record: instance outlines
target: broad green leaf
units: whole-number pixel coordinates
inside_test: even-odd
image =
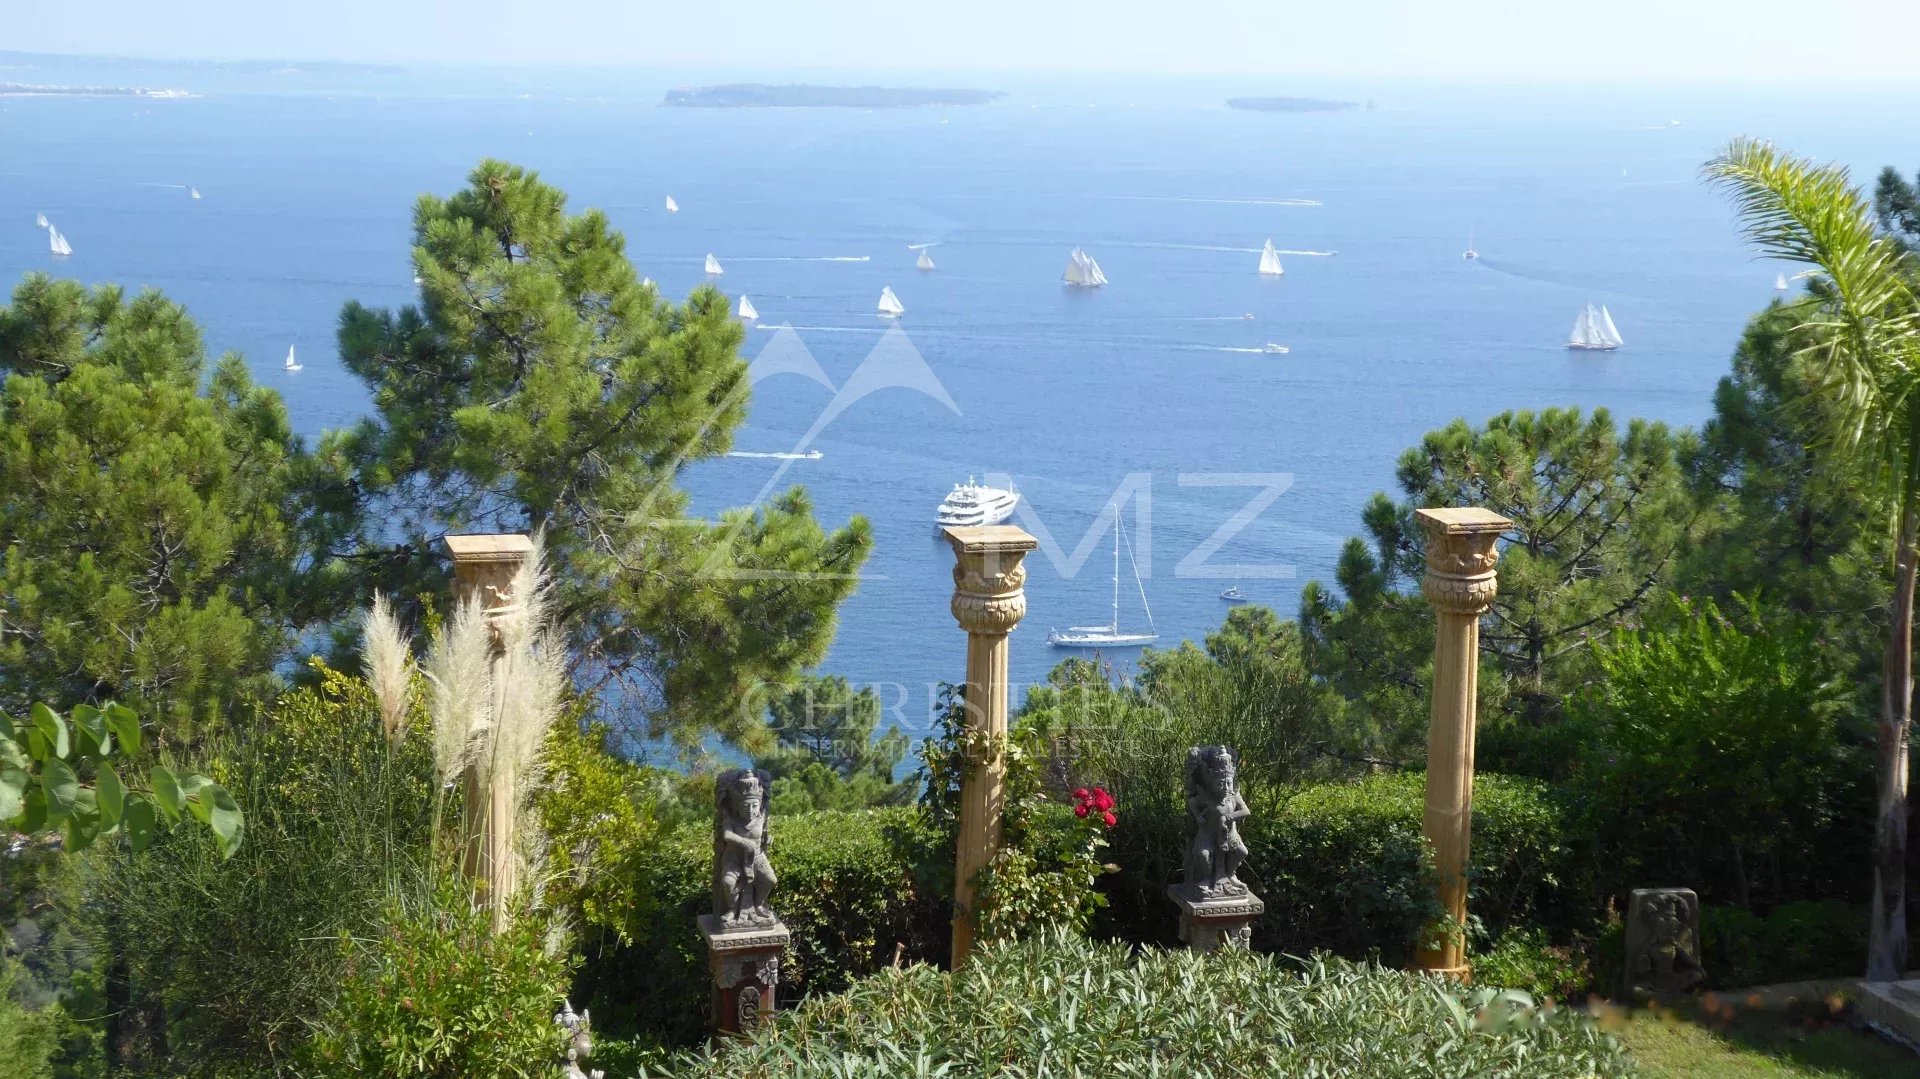
[[[64,819],[75,810],[81,789],[78,777],[66,762],[57,758],[51,758],[44,762],[41,777],[41,786],[45,795],[48,819],[56,823]]]
[[[3,711],[0,711],[0,741],[11,740],[16,740],[20,738],[19,729],[14,719]]]
[[[124,785],[114,770],[103,761],[98,766],[98,772],[95,783],[100,819],[101,830],[110,830],[120,823],[124,810],[126,793]]]
[[[191,799],[198,795],[202,789],[212,784],[212,780],[200,773],[176,774],[176,779],[183,798]]]
[[[123,822],[132,850],[139,851],[149,845],[157,829],[157,816],[154,804],[145,797],[136,794],[128,796]]]
[[[31,767],[32,759],[21,741],[7,738],[0,738],[0,765],[7,765],[27,770]]]
[[[20,830],[30,835],[40,833],[47,825],[46,801],[44,792],[39,785],[34,785],[28,791],[24,799],[24,805],[19,825]]]
[[[217,784],[209,784],[200,794],[200,803],[211,806],[207,822],[221,843],[224,857],[230,857],[240,848],[243,829],[243,817],[240,809],[232,795],[224,788]]]
[[[23,812],[25,796],[31,784],[31,778],[25,770],[10,764],[0,765],[0,822],[11,822]]]
[[[83,788],[78,793],[73,811],[65,823],[67,849],[76,851],[82,850],[91,845],[99,833],[100,828],[95,791]]]
[[[151,772],[151,786],[154,796],[154,801],[167,823],[173,823],[180,818],[184,805],[184,799],[178,783],[171,771],[161,766],[156,766]]]
[[[70,715],[72,726],[79,736],[77,750],[80,756],[104,757],[110,750],[111,736],[103,715],[98,709],[86,704],[73,706]]]
[[[137,752],[141,743],[140,721],[131,708],[110,701],[103,709],[105,719],[120,747],[122,753],[130,755]]]
[[[45,703],[35,703],[31,709],[31,718],[34,725],[50,747],[52,757],[65,758],[70,754],[71,748],[67,723]],[[41,759],[47,759],[44,755]]]

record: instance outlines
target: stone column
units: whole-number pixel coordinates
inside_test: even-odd
[[[944,532],[956,556],[951,612],[968,635],[965,695],[966,723],[976,751],[963,780],[956,865],[951,963],[956,970],[963,964],[974,943],[973,879],[999,848],[1004,792],[1004,759],[1000,748],[1009,730],[1008,635],[1026,614],[1023,556],[1038,546],[1035,539],[1016,526],[998,525],[945,528]]]
[[[470,879],[485,881],[490,892],[480,898],[491,908],[496,931],[505,927],[506,908],[501,898],[513,888],[512,816],[511,793],[503,784],[490,784],[484,768],[469,768],[463,777],[463,799],[465,819],[462,869]],[[455,567],[455,602],[479,601],[486,608],[495,648],[493,660],[497,694],[500,637],[496,623],[513,609],[512,581],[534,549],[530,537],[523,534],[484,534],[480,535],[447,535],[443,541]]]
[[[1497,593],[1497,541],[1513,524],[1507,519],[1481,508],[1418,509],[1416,515],[1425,534],[1427,570],[1421,590],[1435,610],[1436,626],[1424,830],[1433,850],[1437,879],[1437,898],[1449,922],[1432,928],[1416,956],[1416,967],[1462,981],[1470,979],[1462,934],[1466,916],[1476,715],[1479,620]]]

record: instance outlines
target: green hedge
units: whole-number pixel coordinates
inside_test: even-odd
[[[1296,969],[1256,953],[1230,951],[1208,956],[1052,937],[983,950],[957,975],[925,966],[880,971],[841,994],[815,998],[751,1039],[680,1058],[647,1073],[691,1079],[842,1079],[853,1076],[969,1079],[1015,1075],[1142,1077],[1340,1076],[1344,1079],[1426,1079],[1433,1076],[1525,1076],[1529,1079],[1612,1079],[1633,1074],[1623,1049],[1590,1022],[1568,1011],[1536,1009],[1525,995],[1466,989],[1425,976],[1325,959]]]
[[[926,896],[914,883],[913,854],[921,840],[914,810],[903,807],[860,811],[830,811],[771,818],[770,855],[779,879],[771,901],[794,936],[781,973],[785,998],[844,989],[850,980],[893,963],[896,945],[905,945],[905,961],[919,961],[945,955],[949,909],[943,898]],[[638,1032],[669,1043],[689,1043],[709,1033],[710,981],[696,918],[710,908],[711,826],[697,823],[671,832],[656,850],[636,859],[638,899],[626,928],[630,944],[603,940],[592,946],[574,1000],[591,1006],[598,1026],[609,1035]]]

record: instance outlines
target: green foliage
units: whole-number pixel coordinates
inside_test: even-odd
[[[1500,592],[1482,624],[1481,723],[1536,728],[1556,721],[1562,696],[1587,672],[1587,642],[1631,615],[1671,570],[1671,562],[1693,524],[1678,459],[1691,445],[1661,424],[1632,420],[1623,434],[1605,410],[1548,409],[1502,413],[1477,429],[1461,419],[1428,435],[1398,461],[1399,501],[1378,493],[1362,514],[1368,538],[1349,540],[1336,572],[1342,599],[1314,581],[1303,591],[1300,620],[1310,666],[1350,707],[1342,721],[1362,755],[1415,760],[1424,744],[1433,618],[1416,587],[1424,571],[1424,540],[1412,514],[1422,506],[1481,506],[1515,522],[1500,558]],[[1482,753],[1487,765],[1500,765],[1498,753]]]
[[[427,906],[394,908],[384,931],[374,940],[340,939],[346,973],[335,1000],[317,1019],[315,1036],[305,1049],[303,1074],[319,1077],[412,1076],[469,1079],[480,1076],[521,1079],[555,1074],[565,1044],[553,1022],[567,987],[570,959],[554,948],[545,922],[535,917],[516,917],[505,932],[493,934],[488,911],[473,905],[463,886],[449,875]]]
[[[1593,987],[1593,975],[1586,957],[1575,948],[1551,944],[1544,929],[1515,927],[1501,935],[1491,948],[1472,957],[1471,968],[1475,984],[1522,990],[1538,998],[1562,1001],[1578,1000]]]
[[[349,302],[340,316],[339,345],[344,365],[366,383],[378,412],[335,446],[352,464],[374,530],[361,536],[384,590],[397,597],[442,594],[446,570],[431,541],[447,531],[543,531],[575,674],[586,686],[622,685],[632,714],[691,749],[714,725],[729,735],[748,732],[758,717],[738,706],[756,685],[781,681],[826,652],[838,603],[850,593],[871,541],[864,519],[828,535],[818,526],[804,493],[795,488],[759,509],[729,511],[713,522],[692,518],[675,480],[687,464],[725,452],[744,413],[749,389],[740,328],[721,292],[701,287],[682,306],[664,303],[627,262],[624,241],[599,210],[568,216],[564,194],[528,170],[489,159],[472,171],[468,187],[448,197],[421,196],[414,213],[414,265],[422,279],[420,304],[388,312]]]
[[[1376,776],[1357,782],[1310,786],[1251,806],[1254,815],[1241,826],[1251,852],[1241,874],[1267,902],[1267,912],[1255,927],[1255,946],[1294,954],[1323,949],[1352,958],[1375,956],[1392,966],[1409,960],[1420,931],[1440,914],[1433,898],[1430,859],[1422,830],[1425,776],[1413,773]],[[1550,928],[1598,916],[1598,906],[1568,840],[1566,819],[1540,783],[1482,773],[1475,781],[1468,905],[1471,916],[1495,937],[1514,926],[1535,924]]]
[[[1464,989],[1428,977],[1323,959],[1292,970],[1258,954],[1231,951],[1209,956],[1090,943],[1066,935],[984,949],[957,975],[919,966],[865,978],[843,995],[814,999],[752,1037],[648,1074],[782,1079],[1035,1075],[1138,1077],[1342,1076],[1348,1079],[1412,1079],[1440,1075],[1526,1076],[1530,1079],[1605,1079],[1633,1074],[1623,1050],[1588,1021],[1563,1009],[1539,1008],[1524,993]]]
[[[548,840],[547,902],[556,909],[569,911],[590,947],[604,934],[615,944],[630,943],[631,912],[639,897],[636,861],[658,850],[667,831],[662,819],[663,800],[671,797],[669,776],[628,762],[609,750],[610,731],[598,724],[583,730],[575,724],[561,724],[550,734],[545,757],[546,782],[535,797],[541,828]]]
[[[769,807],[782,815],[820,809],[852,809],[885,804],[903,804],[913,796],[911,784],[894,782],[894,774],[909,745],[905,732],[893,729],[874,737],[881,717],[881,702],[870,686],[854,691],[844,678],[803,675],[793,682],[763,688],[759,696],[767,700],[767,727],[775,741],[771,750],[755,756],[754,767],[773,776]]]
[[[1677,602],[1649,613],[1645,629],[1618,631],[1594,652],[1601,677],[1574,705],[1576,727],[1585,732],[1586,748],[1574,787],[1587,803],[1588,821],[1615,892],[1654,881],[1684,881],[1709,900],[1751,905],[1757,893],[1769,903],[1847,887],[1865,850],[1836,836],[1834,828],[1847,804],[1861,763],[1841,742],[1835,719],[1844,690],[1836,676],[1834,659],[1803,620],[1744,599],[1729,619],[1714,602]],[[1838,861],[1847,884],[1825,878]]]
[[[205,844],[169,838],[138,858],[102,860],[92,883],[94,898],[86,911],[104,951],[124,973],[128,996],[115,1004],[130,1013],[156,1015],[174,1065],[211,1070],[222,1066],[252,1076],[285,1073],[311,1019],[330,998],[344,971],[336,941],[341,934],[370,935],[382,924],[394,896],[415,894],[428,875],[432,758],[424,738],[412,738],[390,751],[382,732],[379,707],[365,683],[315,664],[315,685],[287,693],[270,710],[271,721],[248,731],[227,731],[209,746],[211,769],[228,781],[247,814],[248,842],[235,857],[223,860]]]
[[[770,844],[779,879],[771,901],[794,936],[781,972],[783,998],[839,991],[853,978],[893,963],[898,945],[910,961],[945,953],[948,915],[943,896],[916,889],[912,852],[927,845],[913,810],[898,807],[854,812],[823,812],[790,817],[772,815]],[[711,909],[712,826],[709,818],[681,827],[655,844],[642,844],[605,863],[599,871],[633,880],[634,902],[587,930],[586,961],[572,995],[576,1006],[591,1006],[598,1030],[614,1038],[637,1030],[659,1040],[684,1044],[710,1033],[710,975],[695,919]]]
[[[1785,903],[1763,916],[1741,907],[1703,905],[1701,911],[1702,962],[1711,988],[1738,988],[1813,979],[1854,976],[1867,942],[1867,912],[1857,904],[1836,900]]]
[[[206,358],[199,330],[180,306],[149,290],[128,303],[117,287],[93,289],[35,274],[23,279],[0,321],[0,622],[0,709],[23,711],[31,700],[125,701],[176,737],[189,736],[196,723],[217,722],[237,698],[270,692],[272,668],[300,626],[338,613],[340,601],[324,551],[337,525],[325,498],[321,463],[302,452],[277,393],[254,386],[237,355],[221,359],[203,391]]]
[[[240,808],[226,789],[199,773],[176,773],[159,765],[130,787],[113,765],[126,769],[128,756],[140,751],[142,724],[131,709],[112,701],[100,707],[77,704],[65,718],[44,703],[34,703],[22,719],[0,713],[0,827],[32,837],[59,834],[67,851],[83,851],[102,836],[124,835],[133,851],[145,849],[159,831],[190,815],[211,830],[224,858],[241,848],[243,820]]]
[[[13,993],[18,967],[7,953],[9,949],[0,946],[0,1074],[15,1079],[54,1079],[53,1058],[59,1048],[59,1008],[31,1012],[21,1005]]]

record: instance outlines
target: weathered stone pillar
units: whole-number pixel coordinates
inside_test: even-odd
[[[1425,534],[1427,570],[1421,590],[1435,610],[1436,624],[1424,829],[1433,851],[1437,876],[1437,896],[1447,922],[1430,928],[1416,955],[1417,967],[1463,981],[1470,979],[1464,948],[1475,739],[1479,620],[1497,594],[1497,540],[1513,523],[1489,510],[1474,508],[1419,509],[1416,515]]]
[[[470,879],[486,882],[481,900],[491,908],[496,932],[505,926],[506,909],[504,898],[513,889],[515,860],[512,849],[512,792],[508,784],[490,783],[485,767],[469,767],[463,777],[464,839],[462,869]],[[523,534],[486,534],[478,535],[447,535],[443,541],[455,565],[455,602],[477,601],[484,605],[493,632],[495,689],[494,712],[498,712],[500,649],[499,621],[514,609],[515,599],[511,594],[512,581],[534,549],[530,537]]]
[[[1001,748],[1009,728],[1008,635],[1026,614],[1023,556],[1038,546],[1035,539],[1016,526],[998,525],[945,528],[944,532],[956,556],[951,612],[968,635],[965,694],[966,722],[974,753],[962,787],[956,868],[951,963],[959,969],[972,948],[976,928],[972,910],[975,877],[999,847],[1004,794],[1004,759]]]

